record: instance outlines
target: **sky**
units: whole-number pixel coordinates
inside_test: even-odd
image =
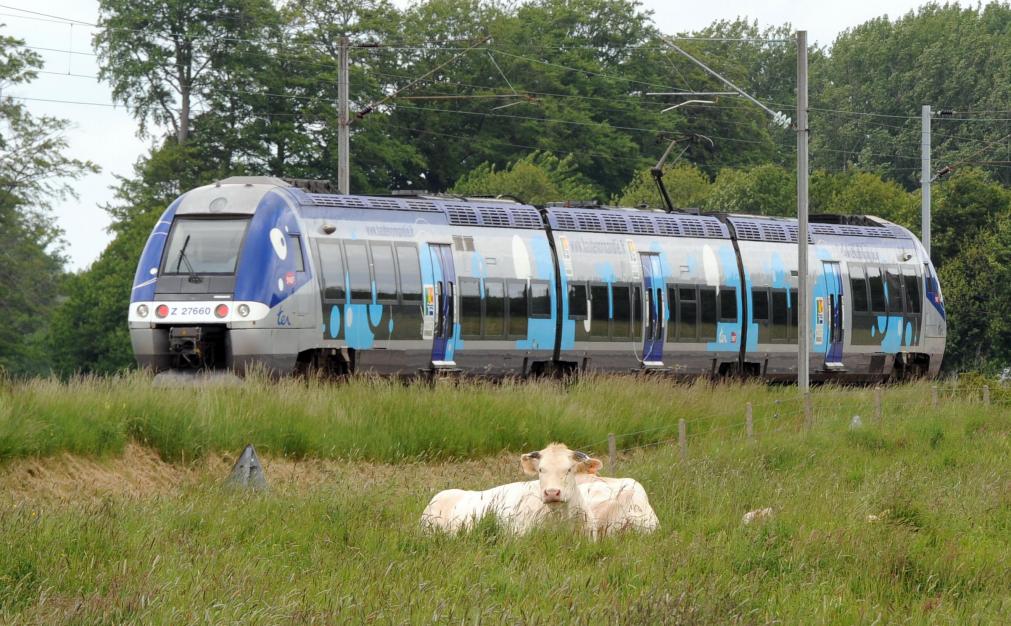
[[[99,72],[90,42],[95,29],[29,14],[20,9],[92,23],[97,20],[98,0],[0,0],[0,33],[24,39],[27,46],[34,46],[45,61],[44,73],[32,84],[6,88],[6,94],[33,99],[23,101],[33,114],[56,116],[72,122],[66,136],[71,157],[91,161],[101,167],[101,173],[88,175],[73,183],[79,198],[56,203],[53,208],[66,239],[70,270],[84,269],[94,261],[112,238],[107,231],[110,220],[101,206],[111,201],[117,176],[131,176],[134,162],[150,148],[151,140],[136,137],[137,122],[123,106],[113,106],[110,86],[93,78]],[[643,8],[654,11],[654,21],[662,31],[670,33],[698,30],[717,20],[747,17],[764,26],[790,23],[797,29],[807,29],[809,42],[828,45],[844,30],[885,14],[894,20],[923,4],[924,0],[851,0],[837,4],[795,0],[726,0],[710,3],[680,0],[642,0]],[[57,100],[96,104],[72,104],[42,100]],[[394,0],[401,7],[408,0]],[[720,70],[716,60],[712,67]]]

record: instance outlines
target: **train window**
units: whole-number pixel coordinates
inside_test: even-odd
[[[234,274],[238,257],[250,218],[222,219],[197,219],[177,218],[174,222],[166,247],[161,274]]]
[[[484,281],[485,289],[485,303],[484,336],[490,338],[499,338],[505,335],[505,299],[504,286],[501,280],[486,280]]]
[[[715,288],[711,287],[699,287],[699,316],[700,320],[699,329],[699,339],[702,341],[715,341],[717,336],[717,301]]]
[[[921,311],[921,302],[922,298],[921,291],[920,278],[916,276],[912,268],[903,268],[903,281],[905,289],[906,301],[909,313],[918,315]]]
[[[601,285],[594,284],[590,285],[591,307],[591,320],[590,335],[594,338],[607,338],[609,335],[610,301],[609,288],[607,284]]]
[[[627,338],[631,336],[631,304],[630,289],[628,285],[612,285],[613,309],[613,336],[617,338]]]
[[[297,272],[305,272],[305,262],[302,250],[301,240],[299,234],[289,234],[288,243],[289,252],[293,257]]]
[[[769,320],[769,304],[768,291],[765,289],[752,289],[752,319],[757,322],[759,321],[766,322]]]
[[[678,308],[677,288],[673,285],[667,285],[667,303],[668,301],[670,319],[667,328],[667,342],[673,342],[677,340],[678,325],[677,324]]]
[[[482,302],[480,291],[480,281],[475,278],[467,278],[463,277],[458,279],[461,299],[461,335],[464,339],[471,338],[479,338],[481,334]]]
[[[871,307],[872,311],[883,313],[887,311],[882,278],[879,267],[870,266],[866,267],[870,298]]]
[[[324,300],[344,302],[346,293],[344,265],[340,245],[336,242],[320,242],[317,247],[324,289],[323,296]]]
[[[889,310],[892,313],[903,314],[904,312],[902,283],[898,268],[894,267],[886,267],[885,272]]]
[[[356,301],[371,302],[372,298],[372,287],[370,269],[366,243],[359,241],[345,241],[344,244],[347,261],[347,268],[350,280],[352,302]]]
[[[721,286],[719,294],[719,320],[726,321],[732,322],[737,320],[737,293],[735,287]]]
[[[586,283],[570,283],[568,286],[568,310],[570,319],[586,319],[587,315],[587,303],[588,295]]]
[[[849,269],[850,273],[850,278],[853,310],[856,312],[865,312],[869,311],[869,302],[867,292],[867,281],[862,267],[851,265]]]
[[[396,244],[396,251],[399,269],[400,289],[402,300],[406,302],[420,302],[422,298],[420,265],[416,246],[412,244]]]
[[[372,257],[373,274],[376,288],[377,301],[381,303],[397,303],[397,284],[392,245],[388,243],[378,243],[372,242],[370,246]]]
[[[527,338],[529,309],[528,296],[528,288],[526,280],[508,280],[507,284],[508,302],[508,337],[513,338]]]
[[[772,290],[771,309],[772,323],[770,335],[773,341],[786,341],[788,334],[788,328],[787,330],[788,318],[787,295],[786,290],[776,289]]]
[[[789,292],[790,296],[789,303],[789,324],[787,336],[789,341],[796,342],[798,337],[798,314],[799,308],[798,289],[790,289]]]
[[[695,287],[685,287],[683,286],[678,288],[678,340],[692,342],[697,340],[697,317],[698,313],[697,292]]]
[[[531,280],[530,285],[530,317],[543,319],[550,318],[551,314],[550,285],[549,281]]]
[[[634,284],[632,287],[631,299],[632,297],[632,316],[631,320],[633,337],[639,340],[642,336],[643,322],[643,293],[640,285]],[[651,300],[652,294],[656,293],[655,290],[646,290],[646,298]],[[649,331],[654,334],[658,333],[659,324]],[[662,319],[662,301],[658,310],[659,314],[658,319]],[[649,320],[647,319],[647,325]]]

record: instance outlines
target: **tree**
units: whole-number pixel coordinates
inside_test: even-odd
[[[893,181],[887,181],[872,173],[853,171],[835,173],[819,170],[812,175],[810,196],[812,213],[831,213],[853,215],[873,215],[900,224],[917,232],[919,231],[919,201],[916,195],[908,193],[902,186]]]
[[[832,45],[830,60],[811,67],[813,108],[811,117],[813,162],[816,167],[837,168],[854,164],[862,169],[880,173],[912,190],[919,185],[920,106],[929,103],[959,112],[955,117],[1004,117],[980,112],[1007,110],[1011,92],[1006,69],[1011,63],[1011,5],[992,1],[979,7],[930,3],[891,22],[887,17],[876,18],[842,33]],[[958,122],[941,118],[934,122],[933,157],[938,166],[966,159],[974,162],[1006,157],[1006,142],[993,143],[1009,133],[1003,124]],[[989,171],[1004,184],[1011,184],[1011,171],[996,164]]]
[[[935,264],[942,265],[972,243],[982,234],[992,229],[996,222],[1011,213],[1011,192],[996,183],[983,171],[972,168],[958,171],[950,178],[934,186],[934,200],[932,208],[932,234],[931,253]]]
[[[768,164],[740,170],[725,168],[720,171],[705,202],[706,208],[713,211],[781,216],[796,216],[796,185],[794,173],[776,165]]]
[[[49,368],[43,340],[51,310],[57,300],[64,263],[62,234],[50,211],[52,200],[75,196],[69,181],[98,169],[91,163],[70,158],[64,155],[67,145],[63,134],[68,124],[65,120],[44,116],[33,116],[25,106],[8,96],[0,98],[0,317],[0,369],[18,374],[43,373]],[[25,41],[0,35],[0,92],[6,92],[7,86],[32,82],[43,62],[38,55],[23,48]]]
[[[114,97],[132,110],[139,123],[139,131],[144,134],[150,122],[171,127],[180,146],[187,143],[193,112],[207,96],[216,69],[241,67],[241,62],[234,62],[235,57],[255,53],[263,42],[262,17],[274,10],[269,0],[159,0],[151,2],[137,2],[133,0],[99,0],[99,29],[94,38],[100,65],[99,77],[112,83]]]
[[[665,167],[663,171],[663,182],[675,208],[699,208],[704,204],[711,190],[711,183],[704,173],[694,165],[682,163],[674,166]],[[650,169],[643,169],[638,172],[635,177],[622,191],[615,201],[619,206],[632,207],[644,206],[664,208],[663,202]]]
[[[944,292],[946,311],[948,315],[948,329],[944,367],[950,371],[963,371],[975,369],[987,369],[998,371],[1011,364],[1011,325],[1006,312],[1011,309],[1011,292],[999,287],[1011,279],[1011,216],[1003,215],[996,220],[993,228],[967,242],[938,272]]]
[[[493,196],[512,196],[529,203],[542,204],[553,201],[578,200],[590,200],[598,198],[601,192],[577,172],[573,157],[567,156],[561,159],[551,154],[535,152],[499,170],[491,163],[481,164],[458,181],[450,191],[455,194],[470,196],[482,195]]]

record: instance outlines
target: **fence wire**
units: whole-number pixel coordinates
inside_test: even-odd
[[[867,427],[883,424],[899,410],[906,412],[912,407],[940,411],[955,402],[977,406],[1000,408],[1011,406],[1011,390],[1005,387],[940,385],[931,387],[931,394],[904,393],[902,388],[888,390],[881,388],[852,390],[834,389],[812,393],[806,398],[800,395],[748,403],[751,409],[751,432],[749,438],[745,407],[732,413],[723,411],[684,420],[685,434],[683,442],[686,446],[694,439],[731,431],[743,438],[755,439],[784,432],[804,433],[836,427]],[[675,435],[680,427],[680,419],[660,426],[623,433],[618,433],[583,447],[593,449],[610,443],[612,436],[615,442],[615,453],[619,455],[669,445],[677,448],[683,444],[681,434],[633,445],[621,445],[622,440],[659,433]]]

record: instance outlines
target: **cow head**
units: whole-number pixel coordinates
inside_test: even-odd
[[[554,443],[542,450],[521,455],[521,465],[524,472],[532,476],[538,476],[542,498],[545,503],[566,503],[578,493],[576,475],[582,473],[596,473],[602,466],[602,462],[581,452],[571,450],[563,444]]]

